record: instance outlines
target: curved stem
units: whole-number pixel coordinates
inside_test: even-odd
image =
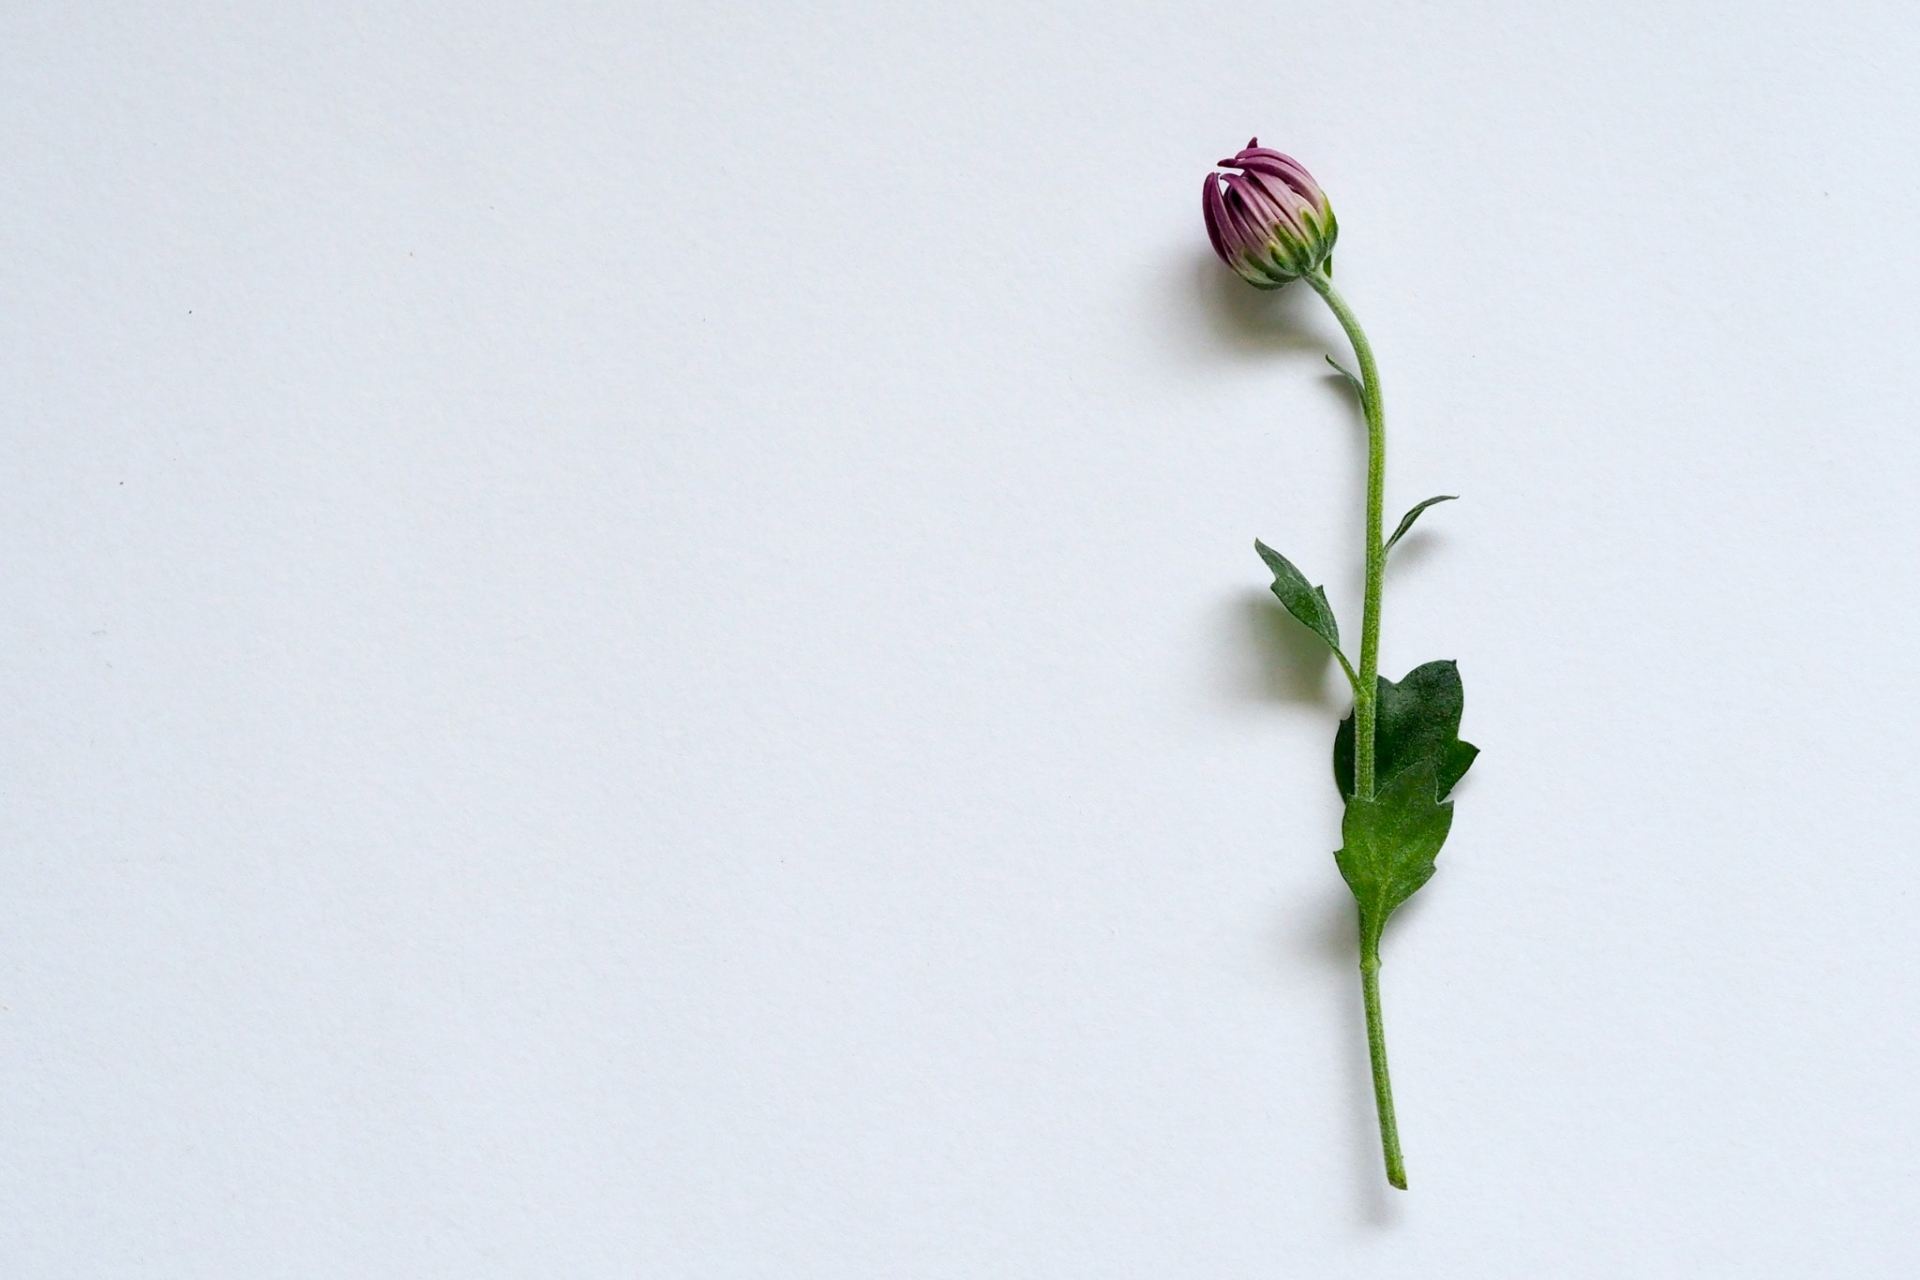
[[[1368,457],[1365,546],[1365,584],[1359,669],[1355,685],[1355,796],[1365,800],[1375,793],[1378,656],[1386,550],[1383,542],[1384,508],[1385,430],[1379,375],[1370,344],[1357,317],[1323,270],[1306,276],[1340,322],[1353,347],[1360,369],[1362,406],[1368,433]],[[1392,1095],[1379,992],[1379,922],[1362,918],[1361,926],[1361,966],[1371,1072],[1388,1182],[1399,1190],[1407,1186]]]
[[[1385,430],[1379,375],[1370,344],[1356,316],[1324,272],[1315,272],[1305,277],[1326,302],[1348,336],[1358,362],[1362,384],[1362,406],[1368,432],[1367,504],[1365,542],[1365,586],[1358,678],[1355,699],[1355,793],[1364,799],[1372,796],[1375,786],[1375,734],[1379,646],[1385,555],[1383,540],[1384,504]]]

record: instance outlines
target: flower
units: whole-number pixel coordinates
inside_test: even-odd
[[[1309,172],[1294,159],[1276,150],[1259,147],[1255,137],[1245,149],[1217,164],[1240,172],[1210,172],[1204,181],[1203,212],[1211,243],[1222,260],[1252,285],[1273,290],[1328,263],[1337,235],[1337,224],[1327,198]]]

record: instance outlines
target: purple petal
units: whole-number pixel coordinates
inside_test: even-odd
[[[1263,149],[1254,153],[1244,153],[1236,159],[1236,167],[1278,180],[1315,205],[1322,205],[1325,200],[1323,192],[1307,170],[1294,159],[1276,151]]]
[[[1210,173],[1204,178],[1203,197],[1203,216],[1211,243],[1217,255],[1231,266],[1231,260],[1223,236],[1222,225],[1225,213],[1216,174]]]
[[[1226,175],[1230,202],[1236,196],[1250,220],[1262,229],[1262,243],[1277,234],[1300,236],[1304,231],[1297,213],[1302,203],[1294,193],[1283,188],[1279,194],[1261,185],[1258,178],[1243,174]]]

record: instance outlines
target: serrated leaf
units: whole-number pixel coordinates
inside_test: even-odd
[[[1322,587],[1310,585],[1304,576],[1290,561],[1257,539],[1255,548],[1275,578],[1271,590],[1291,615],[1319,636],[1337,655],[1340,651],[1337,624],[1334,613]]]
[[[1423,760],[1403,770],[1370,799],[1349,799],[1343,821],[1343,846],[1334,857],[1359,906],[1364,936],[1375,946],[1388,916],[1434,875],[1436,858],[1449,832],[1454,806],[1440,799],[1433,763]]]
[[[1364,399],[1364,385],[1360,378],[1343,366],[1329,354],[1325,356],[1326,362],[1347,381],[1356,396]]]
[[[1465,696],[1455,661],[1443,660],[1418,666],[1397,683],[1380,676],[1378,683],[1375,742],[1376,792],[1405,770],[1423,762],[1432,764],[1438,798],[1445,799],[1478,755],[1478,748],[1457,737]],[[1355,732],[1352,714],[1338,726],[1334,751],[1335,780],[1343,797],[1353,797]]]
[[[1393,547],[1412,527],[1419,516],[1428,508],[1439,503],[1457,499],[1457,495],[1439,495],[1422,501],[1410,509],[1402,518],[1394,532],[1386,541],[1383,547],[1383,554],[1390,552]]]

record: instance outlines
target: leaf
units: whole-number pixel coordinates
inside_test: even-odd
[[[1322,587],[1309,585],[1303,574],[1287,559],[1257,539],[1254,547],[1275,577],[1271,590],[1291,615],[1319,636],[1338,655],[1340,651],[1337,623],[1333,611]]]
[[[1404,771],[1424,762],[1432,765],[1438,798],[1445,799],[1478,755],[1478,748],[1457,737],[1465,700],[1456,662],[1446,659],[1418,666],[1397,683],[1380,676],[1377,687],[1375,775],[1377,792]],[[1343,797],[1354,797],[1354,722],[1351,713],[1338,727],[1334,751],[1334,771],[1337,785]]]
[[[1347,381],[1356,396],[1364,399],[1364,385],[1359,377],[1344,367],[1329,354],[1325,356],[1326,362]]]
[[[1439,495],[1422,501],[1410,509],[1403,517],[1395,531],[1386,541],[1382,550],[1383,557],[1410,530],[1422,512],[1433,505],[1446,501],[1457,500],[1457,495]]]
[[[1343,821],[1343,846],[1334,857],[1359,906],[1364,940],[1376,946],[1387,918],[1434,875],[1436,858],[1450,830],[1454,807],[1440,798],[1433,763],[1423,760],[1401,772],[1371,799],[1349,799]]]

